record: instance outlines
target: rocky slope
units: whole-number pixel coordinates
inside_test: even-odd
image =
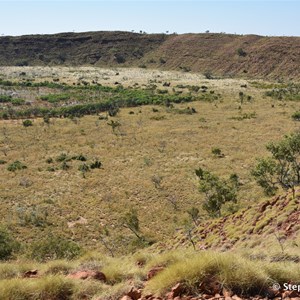
[[[201,223],[195,227],[192,233],[192,238],[188,236],[184,230],[180,230],[177,235],[170,248],[185,247],[191,246],[191,241],[193,241],[197,249],[219,249],[223,250],[261,247],[264,249],[279,247],[285,247],[285,243],[292,241],[296,242],[299,237],[300,221],[300,199],[299,195],[293,198],[291,192],[283,195],[277,196],[271,199],[249,207],[239,211],[237,213],[214,220],[209,220]],[[275,255],[274,260],[281,258]],[[298,263],[299,258],[294,257]],[[293,261],[293,256],[289,258]],[[162,246],[167,247],[164,243]]]
[[[255,35],[209,34],[184,34],[180,35],[174,34],[170,35],[160,34],[142,34],[126,32],[86,32],[84,33],[65,33],[49,35],[32,35],[16,37],[5,36],[0,38],[0,65],[90,65],[110,67],[115,66],[139,66],[145,68],[159,68],[169,70],[178,70],[200,72],[205,72],[214,76],[231,76],[256,77],[273,79],[300,80],[300,37],[264,37]]]

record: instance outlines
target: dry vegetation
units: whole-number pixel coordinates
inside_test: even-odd
[[[255,164],[256,158],[267,155],[265,143],[280,140],[282,136],[299,129],[299,124],[290,117],[299,107],[296,101],[275,100],[264,95],[270,83],[228,79],[207,80],[199,74],[131,69],[99,70],[95,68],[16,68],[2,67],[0,71],[2,80],[41,82],[59,78],[59,82],[73,86],[84,82],[113,86],[116,80],[125,87],[145,88],[150,84],[157,84],[156,90],[164,89],[171,95],[179,91],[184,95],[193,95],[195,102],[174,104],[172,108],[164,105],[150,105],[120,109],[116,116],[110,117],[104,113],[76,118],[51,118],[47,122],[42,118],[32,119],[33,126],[24,127],[21,119],[0,120],[0,174],[1,222],[22,245],[18,255],[19,259],[30,256],[32,245],[51,234],[68,238],[80,245],[86,251],[96,251],[117,256],[132,252],[154,241],[172,241],[159,246],[169,247],[192,246],[182,233],[191,222],[187,210],[193,207],[199,208],[202,221],[198,230],[205,228],[208,217],[202,209],[203,196],[198,190],[199,183],[195,174],[195,169],[201,167],[211,171],[222,178],[234,173],[238,174],[241,184],[237,205],[225,205],[221,213],[228,216],[233,212],[260,203],[266,198],[251,176],[250,171]],[[216,255],[216,269],[212,268],[207,258],[200,256],[195,258],[192,253],[187,261],[178,258],[172,261],[172,267],[151,283],[148,288],[152,292],[161,292],[184,278],[192,289],[195,278],[199,279],[198,269],[204,270],[201,276],[217,276],[231,288],[240,291],[254,286],[264,288],[267,279],[279,280],[279,270],[289,269],[289,274],[280,278],[281,282],[290,278],[299,281],[299,266],[287,267],[279,266],[276,274],[271,274],[264,256],[264,262],[258,262],[260,270],[247,259],[255,252],[255,242],[260,250],[257,234],[253,239],[248,237],[247,222],[253,222],[251,215],[256,213],[255,208],[246,216],[249,220],[236,229],[229,223],[224,224],[226,233],[234,238],[242,232],[245,236],[238,248],[251,247],[251,253],[237,261],[230,256],[208,253],[209,257]],[[149,259],[145,251],[146,268],[136,268],[134,257],[121,258],[122,264],[121,270],[118,258],[93,258],[86,259],[103,264],[100,268],[114,286],[89,283],[79,287],[77,283],[58,276],[44,278],[21,286],[19,277],[6,283],[4,279],[18,277],[22,271],[15,264],[1,264],[1,268],[6,268],[0,287],[0,299],[16,299],[10,291],[25,295],[17,299],[82,299],[79,293],[86,293],[91,300],[94,295],[109,294],[101,299],[117,299],[117,295],[109,298],[110,293],[122,294],[128,286],[127,279],[132,277],[141,282],[151,265],[161,265],[159,256]],[[39,96],[52,93],[52,88],[35,88],[15,86],[0,87],[1,92],[13,92],[31,102],[31,106],[42,104]],[[145,240],[141,241],[129,230],[122,225],[122,217],[134,210],[138,213],[139,229]],[[233,261],[238,265],[236,269],[244,275],[243,270],[248,270],[243,286],[234,286],[235,278],[241,277],[240,273],[225,273]],[[207,245],[219,247],[217,221],[209,221],[213,234],[207,237]],[[207,86],[207,94],[219,96],[215,100],[203,101],[201,91],[191,91],[188,86]],[[296,252],[298,228],[284,251]],[[61,262],[59,270],[75,269],[82,261]],[[282,250],[275,234],[268,242],[276,254]],[[8,166],[17,161],[21,162],[26,168],[9,172]],[[36,267],[49,275],[53,266],[49,264]],[[96,161],[101,162],[101,167],[87,170],[83,165],[89,166]],[[53,293],[63,291],[67,296],[60,298],[59,294],[47,294],[48,289]],[[218,156],[212,153],[212,148],[220,148],[222,155]],[[178,230],[179,234],[174,244],[171,238]],[[292,209],[299,209],[299,203],[295,200]],[[35,268],[22,263],[24,269]],[[268,220],[261,218],[260,222],[268,224]],[[155,251],[156,244],[148,252]],[[206,268],[214,273],[205,273]],[[256,222],[256,226],[266,226]],[[165,82],[171,83],[167,88]],[[240,91],[244,96],[242,102]]]

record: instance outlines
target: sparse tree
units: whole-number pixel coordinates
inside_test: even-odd
[[[140,231],[139,226],[139,219],[137,213],[137,211],[132,209],[124,215],[121,219],[122,226],[130,230],[138,239],[142,239],[142,237],[140,233],[138,232]]]
[[[201,168],[194,170],[200,181],[199,189],[205,196],[205,201],[203,205],[203,209],[206,210],[211,217],[221,217],[221,209],[223,204],[227,202],[231,201],[235,203],[237,200],[237,194],[236,196],[237,188],[230,181],[226,181],[219,178],[218,176],[214,175],[208,171],[206,171]]]
[[[300,132],[299,132],[284,136],[284,139],[276,143],[269,143],[266,147],[272,156],[267,158],[259,158],[256,166],[251,172],[257,182],[264,190],[267,195],[274,195],[279,186],[286,190],[292,189],[294,197],[295,195],[295,186],[300,185]]]
[[[196,250],[196,244],[193,238],[193,228],[190,226],[186,226],[185,229],[185,233],[186,237],[188,240],[192,245],[194,250]]]
[[[191,207],[188,211],[187,209],[187,212],[191,218],[195,225],[196,226],[198,225],[200,216],[199,213],[199,209],[195,207]]]
[[[115,257],[114,245],[111,245],[108,240],[110,233],[107,227],[103,227],[101,231],[100,230],[100,235],[99,237],[100,241],[102,244],[109,252],[112,257]]]

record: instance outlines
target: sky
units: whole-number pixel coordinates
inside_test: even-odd
[[[300,36],[300,0],[288,1],[235,0],[233,1],[221,0],[204,1],[200,0],[187,1],[159,0],[148,1],[144,0],[136,1],[123,0],[119,1],[112,1],[54,0],[50,1],[42,0],[29,1],[25,0],[21,1],[6,1],[0,0],[0,35],[45,34],[63,32],[77,32],[110,30],[133,31],[137,32],[141,30],[150,33],[174,32],[179,33],[200,33],[205,31],[244,34],[255,34],[271,36]]]

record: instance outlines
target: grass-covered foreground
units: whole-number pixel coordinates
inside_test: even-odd
[[[141,289],[144,296],[151,294],[158,296],[164,296],[176,283],[181,283],[182,287],[181,294],[196,296],[203,294],[215,293],[219,290],[220,295],[225,290],[232,295],[236,294],[242,296],[256,295],[265,296],[270,293],[270,289],[274,283],[282,284],[289,282],[300,283],[300,271],[299,264],[292,262],[271,262],[266,259],[255,258],[247,253],[237,253],[233,252],[221,253],[206,251],[197,252],[185,251],[174,251],[161,254],[140,253],[131,256],[116,258],[110,258],[94,253],[86,255],[75,261],[53,261],[42,264],[21,261],[2,263],[0,267],[0,300],[51,299],[119,299],[133,288]],[[68,274],[82,270],[91,270],[103,272],[107,278],[105,282],[89,279],[84,280],[68,278]],[[33,269],[38,269],[37,278],[23,278],[24,272]],[[148,281],[146,276],[152,268],[160,266],[162,270]]]

